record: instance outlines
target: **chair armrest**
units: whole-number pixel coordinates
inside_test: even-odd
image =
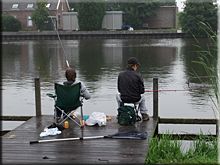
[[[56,95],[55,94],[47,93],[46,95],[52,98],[56,98]]]

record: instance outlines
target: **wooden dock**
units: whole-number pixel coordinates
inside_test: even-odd
[[[150,120],[136,123],[134,126],[120,126],[117,122],[116,118],[114,117],[110,120],[108,120],[106,126],[86,126],[82,129],[72,122],[69,129],[64,129],[61,134],[57,135],[40,138],[40,134],[44,128],[50,126],[53,122],[53,116],[49,115],[44,115],[37,117],[33,117],[15,129],[2,136],[2,164],[32,164],[36,163],[43,164],[52,163],[65,164],[69,163],[74,164],[144,164],[148,149],[150,140],[153,136],[158,124],[156,119],[150,118]],[[147,132],[148,136],[146,140],[116,139],[108,138],[65,141],[51,142],[30,144],[30,141],[49,139],[67,138],[95,136],[105,136],[121,132],[126,132],[129,131],[136,131]]]

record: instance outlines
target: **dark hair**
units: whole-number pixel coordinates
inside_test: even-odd
[[[131,66],[135,65],[139,65],[140,67],[140,64],[138,60],[136,60],[138,59],[134,57],[130,57],[127,62],[127,64]]]
[[[127,61],[127,68],[131,69],[134,65],[140,66],[140,64],[138,60],[136,60],[138,59],[134,57],[130,57]]]
[[[76,75],[75,69],[73,68],[67,68],[65,74],[67,80],[70,81],[75,81]]]

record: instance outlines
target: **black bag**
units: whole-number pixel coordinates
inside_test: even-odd
[[[135,124],[136,120],[137,122],[136,117],[136,113],[134,107],[126,105],[121,105],[118,109],[118,114],[117,119],[118,117],[118,123],[121,125],[131,125]]]

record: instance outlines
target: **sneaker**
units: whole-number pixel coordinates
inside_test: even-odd
[[[145,121],[149,120],[149,115],[147,114],[141,114],[142,116],[142,120]]]

